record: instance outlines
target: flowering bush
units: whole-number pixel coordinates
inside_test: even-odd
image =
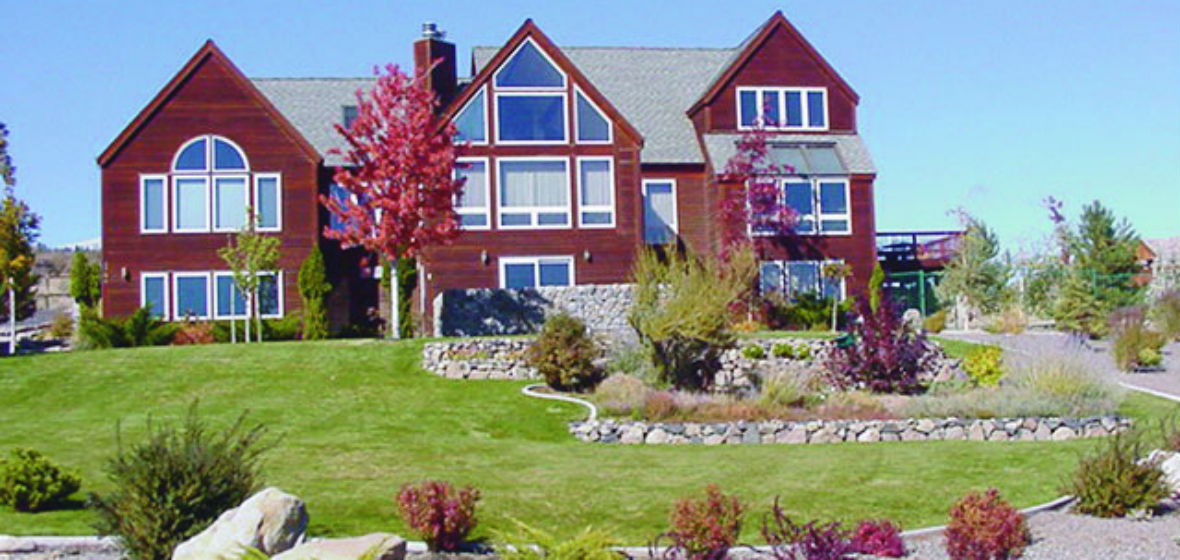
[[[866,520],[860,522],[853,534],[851,541],[852,547],[856,553],[872,555],[880,557],[899,558],[905,556],[906,550],[900,534],[899,528],[891,522],[886,520],[875,521],[871,520]]]
[[[837,344],[830,354],[826,366],[833,383],[841,388],[863,388],[876,393],[892,393],[911,394],[920,392],[923,388],[918,377],[931,367],[936,354],[934,348],[921,333],[911,332],[888,299],[884,299],[874,312],[866,299],[857,301],[857,312],[861,320],[852,322],[851,333],[855,343],[844,345]]]
[[[727,496],[715,485],[710,484],[705,490],[704,499],[685,498],[676,503],[670,515],[670,529],[664,536],[671,540],[670,552],[672,556],[687,558],[693,560],[720,560],[727,557],[728,550],[734,546],[739,536],[745,508],[736,496]]]
[[[477,522],[475,512],[476,503],[480,498],[479,491],[469,486],[458,491],[448,482],[429,480],[417,486],[407,484],[401,488],[397,500],[403,519],[409,528],[417,533],[426,543],[429,550],[451,552],[458,551]]]
[[[1031,536],[1023,515],[1000,497],[997,490],[989,489],[986,493],[972,492],[960,499],[950,510],[950,520],[946,529],[946,551],[952,560],[1003,560],[1020,556],[1023,550],[1031,541]]]

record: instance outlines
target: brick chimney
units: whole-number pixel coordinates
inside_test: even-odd
[[[445,33],[439,29],[435,23],[431,22],[422,23],[422,37],[414,42],[413,49],[415,72],[421,71],[429,67],[433,62],[438,61],[437,65],[425,76],[426,83],[438,96],[443,108],[454,98],[457,88],[456,55],[455,45],[444,40]]]

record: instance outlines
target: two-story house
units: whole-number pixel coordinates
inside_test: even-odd
[[[779,12],[733,49],[589,47],[559,47],[529,19],[502,46],[474,48],[470,77],[459,77],[456,49],[430,24],[412,48],[419,70],[439,61],[425,78],[443,102],[439,117],[452,120],[464,145],[456,170],[468,180],[457,206],[464,232],[451,244],[432,248],[421,258],[418,310],[427,314],[434,296],[447,289],[536,287],[626,282],[636,249],[646,243],[680,242],[698,252],[716,252],[721,236],[719,206],[728,189],[717,178],[747,128],[770,129],[769,156],[794,171],[777,178],[785,201],[800,217],[792,236],[758,237],[763,289],[792,293],[821,291],[840,297],[865,286],[875,260],[873,192],[874,166],[855,125],[858,95]],[[242,307],[215,252],[243,222],[247,206],[256,209],[261,229],[285,238],[282,268],[267,276],[264,314],[281,315],[298,307],[295,279],[298,264],[315,243],[329,256],[334,322],[357,321],[375,301],[375,283],[361,274],[357,255],[339,251],[321,233],[332,222],[316,201],[316,195],[334,193],[330,175],[340,159],[327,153],[342,142],[332,128],[355,115],[355,90],[370,87],[372,79],[248,79],[211,43],[207,43],[98,159],[103,169],[103,220],[106,310],[121,315],[145,304],[165,318],[234,316]],[[854,271],[846,286],[824,280],[819,272],[826,261],[846,261]]]

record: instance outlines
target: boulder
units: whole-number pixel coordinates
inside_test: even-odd
[[[237,557],[248,547],[252,547],[268,555],[273,555],[286,551],[303,540],[308,521],[308,517],[303,500],[272,487],[256,493],[237,507],[224,512],[215,522],[203,531],[178,546],[173,552],[172,560],[214,560]]]
[[[1149,456],[1148,461],[1156,464],[1164,473],[1168,484],[1173,494],[1180,494],[1180,453],[1171,452],[1159,450],[1155,450]]]
[[[401,560],[406,556],[406,541],[395,535],[386,533],[375,533],[359,537],[335,539],[317,539],[297,546],[272,558],[272,560]]]

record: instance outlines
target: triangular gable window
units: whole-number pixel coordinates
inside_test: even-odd
[[[611,133],[610,124],[601,113],[579,90],[576,95],[577,138],[578,142],[609,142]]]
[[[541,52],[532,41],[526,41],[506,63],[498,71],[495,78],[496,87],[517,88],[562,88],[565,84],[564,76]]]
[[[456,142],[486,143],[486,128],[484,91],[480,90],[453,120],[457,131]]]

